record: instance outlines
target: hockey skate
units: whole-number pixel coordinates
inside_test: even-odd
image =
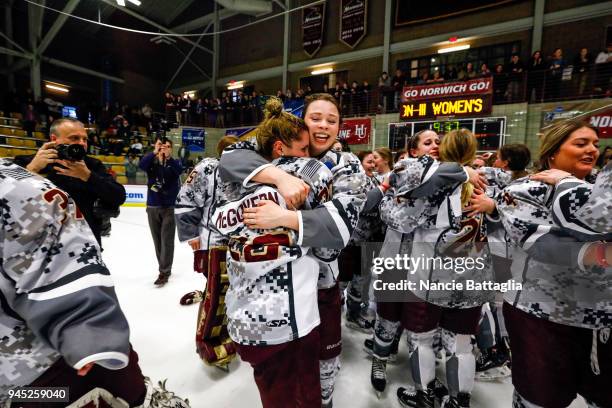
[[[414,387],[406,388],[402,387],[398,388],[397,396],[400,403],[403,407],[418,408],[433,408],[436,401],[439,405],[446,399],[448,399],[448,390],[444,384],[437,379],[433,379],[429,384],[426,390],[415,390]]]
[[[470,408],[470,394],[461,392],[460,391],[456,397],[448,397],[450,396],[445,397],[440,406],[440,408]]]
[[[399,342],[399,339],[393,341],[391,348],[391,353],[388,357],[387,362],[391,364],[397,364],[397,358]],[[370,339],[366,339],[364,342],[364,350],[369,356],[373,356],[373,352],[374,340]]]
[[[371,377],[371,383],[374,389],[378,398],[380,398],[386,387],[386,381],[387,383],[386,374],[386,361],[373,356],[372,360]]]
[[[150,400],[148,394],[142,408],[150,407],[148,408],[190,408],[189,401],[188,399],[183,399],[175,395],[175,393],[166,389],[166,380],[160,381],[158,382],[157,387],[153,387],[151,381],[148,377],[145,377],[145,383],[148,389],[151,389]]]
[[[476,360],[476,380],[485,381],[493,381],[505,379],[511,376],[510,359],[509,349],[506,341],[502,341],[502,343],[499,347],[495,347],[482,351]]]
[[[346,318],[346,324],[345,322],[346,327],[350,328],[354,330],[362,332],[367,334],[371,334],[373,330],[373,323],[364,317],[362,316],[360,312],[354,313],[347,311]]]

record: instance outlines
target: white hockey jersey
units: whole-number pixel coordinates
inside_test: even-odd
[[[175,217],[178,237],[181,243],[199,237],[200,239],[200,249],[206,250],[213,246],[221,246],[226,244],[226,239],[220,235],[209,224],[212,217],[213,205],[221,188],[218,178],[218,160],[213,158],[204,158],[194,168],[182,186],[177,197],[175,208]]]
[[[333,196],[330,201],[311,210],[300,211],[302,222],[297,244],[312,248],[318,248],[320,259],[327,259],[319,261],[319,289],[335,286],[338,273],[337,258],[339,251],[347,245],[359,219],[360,213],[366,201],[366,176],[357,157],[350,153],[342,153],[329,151],[317,159],[332,171],[333,179]],[[258,148],[255,139],[237,143],[227,148],[221,157],[219,172],[222,180],[226,182],[241,182],[245,188],[252,184],[251,178],[264,168],[272,165],[257,153]]]
[[[391,180],[394,187],[394,195],[386,195],[381,203],[381,218],[391,229],[403,234],[412,234],[412,244],[410,248],[410,257],[412,265],[406,276],[407,280],[414,283],[414,294],[425,301],[445,307],[466,308],[478,306],[492,299],[492,291],[476,289],[468,289],[468,281],[477,283],[490,282],[493,278],[489,251],[486,241],[486,228],[483,221],[483,216],[468,217],[461,207],[461,186],[469,178],[462,167],[454,163],[441,163],[427,155],[417,159],[405,159],[396,164]]]
[[[286,209],[286,202],[274,187],[252,184],[242,191],[240,198],[233,200],[220,200],[220,205],[216,206],[211,221],[219,232],[229,238],[229,253],[227,259],[227,267],[230,284],[226,297],[229,334],[236,343],[250,345],[264,345],[281,344],[305,336],[320,323],[317,304],[318,265],[314,254],[309,255],[309,249],[301,243],[299,234],[291,229],[255,230],[248,228],[243,221],[243,208],[255,207],[260,200],[269,200]],[[280,168],[306,181],[312,188],[305,204],[305,209],[315,208],[325,204],[332,197],[332,173],[316,159],[281,158],[273,163]]]
[[[6,398],[9,389],[30,384],[61,357],[76,370],[93,361],[109,369],[119,369],[127,366],[129,351],[129,327],[117,300],[109,272],[102,261],[100,248],[87,223],[71,198],[46,179],[36,176],[4,159],[0,159],[0,271],[0,403]]]

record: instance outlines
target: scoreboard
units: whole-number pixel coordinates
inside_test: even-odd
[[[476,137],[478,141],[478,151],[494,151],[503,145],[506,125],[506,117],[488,117],[484,118],[477,118],[437,121],[416,121],[410,122],[390,123],[388,129],[389,139],[389,148],[393,151],[401,150],[406,148],[408,138],[421,130],[433,130],[441,136],[451,131],[465,128],[471,131]]]

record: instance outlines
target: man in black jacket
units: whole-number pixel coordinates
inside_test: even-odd
[[[70,118],[63,118],[54,121],[50,128],[50,137],[51,141],[44,144],[35,155],[15,157],[14,162],[34,173],[44,176],[70,195],[74,200],[93,232],[97,241],[101,244],[101,223],[102,219],[94,214],[94,203],[99,199],[102,208],[113,210],[119,207],[125,200],[126,195],[124,187],[113,179],[107,172],[103,163],[97,159],[87,156],[78,161],[64,160],[58,158],[57,146],[65,144],[80,144],[86,151],[88,138],[84,126],[80,121]]]

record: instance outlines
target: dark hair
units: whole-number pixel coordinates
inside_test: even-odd
[[[511,144],[503,145],[499,150],[499,155],[501,160],[508,161],[508,167],[512,172],[512,178],[515,179],[520,178],[526,175],[525,169],[529,164],[531,160],[531,154],[529,148],[524,144],[520,144]]]
[[[357,153],[357,156],[360,162],[364,162],[363,161],[368,155],[372,154],[372,151],[366,150],[365,151],[361,151]]]
[[[410,155],[409,150],[403,149],[398,151],[394,154],[394,163],[396,163],[400,161],[400,156],[402,156],[404,154],[408,154],[409,157]]]
[[[322,100],[328,102],[332,104],[337,108],[339,117],[340,124],[342,119],[341,114],[341,110],[339,106],[338,101],[331,95],[327,93],[315,93],[310,95],[306,96],[303,110],[302,115],[302,119],[304,119],[308,110],[310,104],[316,101]]]
[[[409,138],[408,137],[406,149],[410,157],[413,157],[410,152],[413,149],[418,149],[418,144],[420,140],[420,137],[426,132],[432,132],[437,134],[434,130],[430,129],[426,129],[418,132],[413,135]]]
[[[173,141],[165,136],[157,136],[155,141],[157,142],[159,140],[162,144],[169,143],[171,147],[172,146],[173,146]]]

